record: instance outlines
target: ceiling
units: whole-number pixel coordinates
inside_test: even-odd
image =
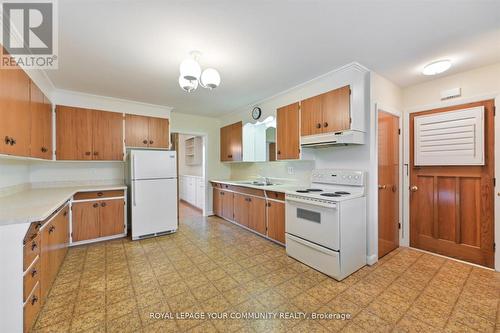
[[[432,79],[424,76],[420,72],[424,64],[440,58],[450,58],[454,64],[449,74],[500,61],[500,1],[473,0],[433,1],[393,0],[389,1],[275,0],[271,1],[257,0],[176,1],[154,0],[143,1],[115,0],[60,0],[59,5],[59,69],[48,73],[56,88],[127,99],[173,107],[174,111],[211,116],[221,115],[242,106],[248,105],[325,73],[355,60],[403,87]],[[203,54],[200,60],[202,67],[215,67],[221,74],[222,82],[220,87],[212,91],[201,88],[190,94],[183,92],[178,85],[179,65],[191,50],[200,50]]]

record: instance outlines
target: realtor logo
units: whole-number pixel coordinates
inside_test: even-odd
[[[43,69],[57,69],[57,23],[56,0],[33,0],[29,2],[21,1],[11,0],[2,2],[2,45],[8,54],[2,54],[1,64],[0,67],[5,68],[13,68],[19,65],[25,67]]]

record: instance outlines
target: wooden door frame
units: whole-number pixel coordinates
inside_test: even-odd
[[[202,168],[203,178],[205,185],[204,201],[202,211],[202,216],[208,216],[213,215],[213,207],[207,203],[209,203],[209,195],[212,196],[212,188],[209,184],[207,178],[207,165],[208,159],[207,155],[208,143],[208,134],[203,132],[198,132],[175,130],[176,131],[170,130],[169,140],[172,133],[178,134],[196,136],[202,137],[203,154],[202,155]],[[177,156],[177,160],[179,160],[180,156]],[[178,184],[179,182],[179,173],[178,176]],[[176,151],[178,152],[178,146]],[[180,198],[177,199],[180,200]]]
[[[403,217],[403,176],[403,113],[396,109],[376,102],[374,120],[376,130],[375,131],[375,146],[376,166],[373,174],[374,181],[371,182],[377,186],[378,186],[378,137],[379,132],[378,121],[379,112],[383,112],[399,118],[399,127],[401,130],[401,135],[399,135],[399,153],[398,160],[399,178],[398,176],[399,184],[399,198],[398,202],[399,208],[399,223],[401,223],[401,229],[399,229],[399,246],[407,246],[406,239],[409,233],[405,231],[409,229],[404,228]],[[378,259],[378,189],[376,186],[375,191],[375,198],[374,207],[376,207],[377,221],[377,225],[374,231],[376,234],[374,240],[376,245],[375,250],[375,254]]]
[[[403,124],[404,148],[403,168],[404,182],[402,188],[404,189],[403,193],[403,206],[404,210],[403,221],[403,226],[406,230],[410,231],[410,213],[409,209],[410,205],[410,195],[409,191],[410,181],[409,154],[409,129],[410,121],[409,123],[410,114],[428,110],[454,106],[488,100],[494,100],[494,105],[497,111],[500,112],[500,91],[492,94],[475,96],[425,105],[413,107],[405,110],[403,114],[404,120]],[[494,190],[494,243],[500,244],[500,196],[497,194],[500,193],[500,114],[496,114],[494,121],[495,143],[494,152],[494,161],[495,165],[494,170],[494,176],[497,180]],[[494,268],[496,271],[500,271],[500,245],[495,249]],[[409,232],[406,241],[405,246],[409,246]]]

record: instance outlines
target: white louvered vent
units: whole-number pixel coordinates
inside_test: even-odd
[[[426,115],[418,116],[414,117],[414,138],[415,146],[414,153],[415,165],[419,166],[446,165],[484,165],[484,106]]]

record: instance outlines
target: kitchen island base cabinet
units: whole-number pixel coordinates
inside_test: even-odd
[[[125,235],[125,195],[123,190],[107,190],[109,191],[87,192],[76,193],[73,198],[72,207],[72,243],[95,240],[101,240],[106,237],[119,236]]]

